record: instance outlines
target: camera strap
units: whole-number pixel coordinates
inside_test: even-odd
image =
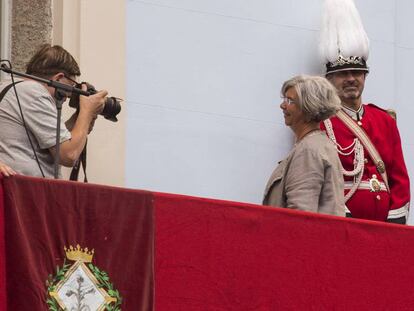
[[[13,83],[12,83],[8,85],[2,90],[2,92],[0,94],[0,102],[1,102],[6,94],[13,86]],[[17,84],[24,81],[18,81],[14,83],[15,86]]]
[[[84,148],[81,153],[77,162],[73,168],[70,175],[70,180],[73,181],[77,181],[79,176],[79,172],[82,165],[84,176],[84,182],[87,183],[88,181],[86,173],[86,168],[87,148],[87,140],[84,147]]]

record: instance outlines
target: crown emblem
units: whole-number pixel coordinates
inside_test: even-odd
[[[92,262],[92,259],[94,254],[94,250],[89,251],[87,247],[83,249],[81,248],[79,244],[77,244],[75,249],[73,246],[69,246],[69,248],[68,249],[65,245],[64,249],[66,254],[67,259],[73,261]]]
[[[326,74],[328,74],[341,71],[352,70],[359,70],[367,72],[369,72],[369,69],[364,58],[359,56],[354,56],[344,57],[340,53],[338,57],[335,61],[329,62],[326,65]]]
[[[118,290],[115,289],[109,278],[108,273],[94,265],[91,260],[94,254],[94,250],[88,250],[88,248],[81,248],[79,244],[75,246],[64,247],[67,260],[76,261],[72,264],[67,263],[65,258],[62,267],[56,266],[56,275],[50,275],[46,282],[48,294],[46,302],[49,311],[64,310],[88,310],[101,311],[106,310],[121,311],[122,298]]]
[[[345,57],[341,55],[339,55],[337,60],[333,62],[331,62],[331,66],[334,67],[339,66],[343,66],[348,64],[355,65],[364,65],[364,61],[361,57],[355,56]]]

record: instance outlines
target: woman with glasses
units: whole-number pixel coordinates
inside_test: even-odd
[[[293,78],[284,83],[281,90],[283,100],[280,106],[284,115],[285,124],[291,128],[296,138],[296,142],[293,148],[285,159],[281,161],[272,174],[266,186],[263,204],[268,205],[341,216],[345,215],[344,209],[343,180],[340,161],[337,154],[336,148],[319,126],[320,122],[334,115],[340,109],[340,100],[333,86],[324,77],[300,75]]]

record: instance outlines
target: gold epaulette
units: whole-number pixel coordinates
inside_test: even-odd
[[[394,120],[398,120],[397,119],[396,111],[392,109],[386,109],[386,111]]]

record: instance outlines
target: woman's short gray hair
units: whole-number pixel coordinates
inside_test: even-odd
[[[298,101],[294,103],[301,109],[304,114],[307,121],[310,122],[320,122],[334,115],[341,107],[341,102],[334,87],[326,78],[318,76],[298,75],[284,82],[280,93],[285,97],[287,90],[293,87],[298,95]]]

